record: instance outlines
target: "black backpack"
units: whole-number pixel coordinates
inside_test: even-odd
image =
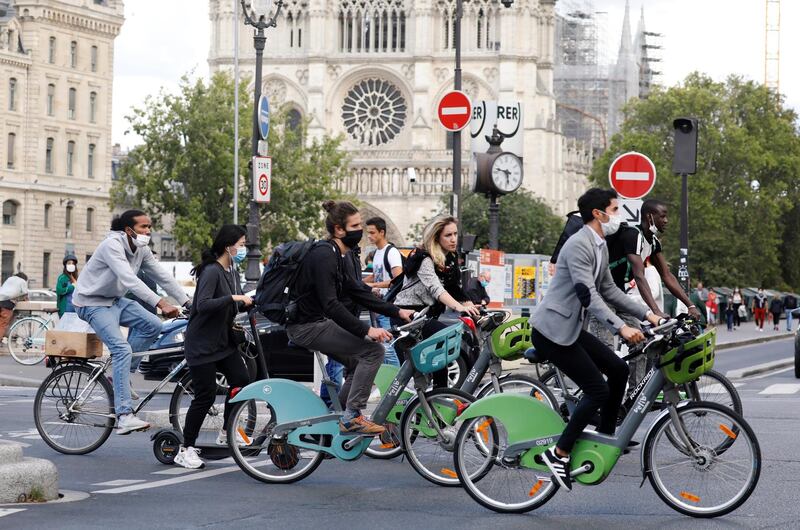
[[[552,263],[556,263],[561,249],[569,238],[580,230],[584,225],[583,221],[578,211],[573,211],[566,214],[567,220],[557,243],[553,251],[550,261]]]
[[[302,263],[309,251],[321,241],[313,240],[305,241],[294,241],[281,244],[273,252],[258,282],[254,302],[256,309],[270,321],[280,324],[286,324],[290,319],[291,314],[290,304],[297,299],[293,291],[294,285]]]

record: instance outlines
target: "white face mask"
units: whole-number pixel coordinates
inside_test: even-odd
[[[71,263],[68,263],[66,266],[66,271],[70,273],[74,273],[76,270],[76,265]]]
[[[142,248],[148,246],[151,238],[149,235],[139,234],[137,233],[135,238],[133,240],[134,245],[138,248]]]
[[[655,224],[652,216],[650,216],[650,218],[649,231],[655,236],[657,236],[661,233]]]
[[[604,235],[609,236],[615,234],[619,229],[622,221],[621,216],[617,215],[611,215],[606,212],[602,212],[610,219],[606,222],[601,222],[601,227]]]

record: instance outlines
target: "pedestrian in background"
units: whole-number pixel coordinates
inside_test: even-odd
[[[759,288],[756,296],[753,298],[752,309],[756,326],[759,331],[763,332],[764,321],[766,317],[767,303],[767,298],[763,291],[763,288]]]
[[[707,319],[708,325],[713,326],[718,322],[716,318],[718,311],[717,294],[713,290],[713,288],[709,288],[708,291],[707,299],[705,303],[707,311]]]
[[[786,313],[786,327],[787,331],[792,332],[792,327],[793,315],[796,311],[798,307],[798,301],[796,297],[790,293],[785,296],[783,300],[785,313]]]
[[[376,252],[374,249],[367,254],[365,262],[365,271],[368,272],[372,273],[373,269],[374,259]]]
[[[738,329],[741,324],[740,307],[743,302],[743,298],[741,293],[739,287],[735,287],[731,299],[732,297],[733,309],[734,307],[733,321],[734,329]]]
[[[28,276],[21,272],[19,272],[8,278],[0,287],[0,341],[2,340],[13,318],[13,312],[17,302],[21,301],[26,299],[28,294]]]
[[[779,328],[779,324],[781,316],[784,311],[784,305],[782,299],[778,296],[774,296],[771,301],[769,306],[769,310],[772,315],[773,319],[773,330],[778,332]]]
[[[75,311],[72,301],[72,295],[78,280],[77,257],[72,254],[67,254],[63,259],[62,263],[64,268],[62,274],[58,277],[56,287],[58,315],[62,318],[65,313],[74,313]]]
[[[476,277],[470,276],[464,291],[468,298],[473,304],[478,305],[487,306],[490,302],[490,298],[486,290],[491,280],[491,274],[487,271],[483,271]]]
[[[728,296],[726,302],[724,312],[728,331],[732,331],[735,329],[734,324],[734,320],[735,314],[737,310],[732,298],[733,297]]]

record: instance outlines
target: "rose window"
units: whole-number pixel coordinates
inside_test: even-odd
[[[393,84],[387,81],[373,78],[361,81],[352,87],[345,96],[342,108],[342,118],[348,135],[363,145],[370,146],[378,146],[388,143],[398,135],[404,126],[407,118],[407,106],[406,101],[399,89]]]

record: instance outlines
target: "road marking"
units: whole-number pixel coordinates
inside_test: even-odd
[[[800,384],[774,384],[759,392],[759,394],[780,394],[778,395],[794,394],[800,391]]]
[[[178,477],[140,484],[120,487],[110,489],[93,491],[92,493],[114,494],[118,494],[179,484],[185,482],[202,479],[229,473],[240,470],[239,466],[229,466],[221,468]]]
[[[15,513],[24,511],[27,509],[23,509],[19,508],[20,509],[0,509],[0,518]]]
[[[120,479],[119,480],[115,480],[99,483],[95,483],[91,485],[95,486],[125,486],[145,482],[145,479]]]
[[[199,471],[196,469],[192,469],[180,467],[175,467],[167,469],[153,472],[150,474],[165,475],[177,475],[189,473]]]
[[[772,377],[776,375],[794,370],[794,367],[788,367],[783,369],[766,373],[764,374],[746,377],[744,380],[748,382],[752,380],[761,379],[769,377]],[[740,385],[745,383],[735,383],[735,385]]]

